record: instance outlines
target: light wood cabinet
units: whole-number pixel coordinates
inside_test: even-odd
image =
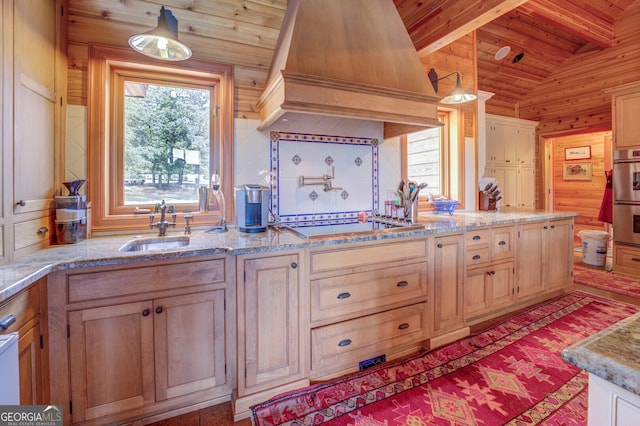
[[[327,377],[357,370],[371,358],[380,357],[389,360],[399,356],[407,351],[419,349],[430,334],[428,295],[428,237],[398,241],[351,244],[346,247],[331,247],[310,250],[310,276],[311,378]]]
[[[640,114],[640,82],[634,82],[606,90],[606,92],[612,95],[613,128],[614,144],[614,149],[627,149],[640,147],[640,129],[638,128],[637,121]]]
[[[464,286],[464,308],[465,320],[468,322],[474,318],[493,311],[511,306],[514,301],[514,269],[513,258],[515,250],[514,244],[515,226],[506,226],[486,229],[467,231],[466,236],[466,274]]]
[[[541,295],[545,292],[560,289],[572,283],[572,272],[573,260],[572,253],[573,231],[573,219],[529,223],[518,226],[516,272],[516,299],[521,300]]]
[[[51,209],[54,193],[61,180],[62,152],[64,131],[63,106],[66,89],[66,44],[62,10],[63,1],[17,0],[3,0],[2,26],[4,30],[2,41],[3,66],[2,115],[3,169],[5,169],[3,187],[8,190],[9,197],[4,199],[10,203],[5,215],[3,238],[5,259],[10,260],[46,246],[52,241],[54,230]]]
[[[50,305],[53,328],[51,363],[54,374],[51,384],[56,403],[69,407],[59,399],[67,392],[73,408],[69,416],[71,423],[95,424],[120,423],[150,416],[170,416],[171,410],[189,405],[217,401],[230,395],[233,384],[226,365],[236,366],[229,359],[232,343],[227,341],[236,328],[228,324],[235,312],[227,313],[227,299],[234,300],[233,289],[225,284],[235,275],[229,272],[230,258],[217,257],[206,260],[130,267],[125,269],[76,271],[68,274],[56,274],[51,287]],[[63,318],[57,311],[60,307],[66,312],[66,330],[60,330]],[[59,383],[67,378],[67,384]]]
[[[535,128],[538,123],[531,121],[487,114],[486,125],[486,158],[487,158],[484,177],[492,177],[496,179],[501,190],[502,199],[500,206],[505,207],[535,208]]]
[[[433,293],[433,329],[435,337],[455,330],[464,327],[463,295],[464,273],[464,238],[464,234],[457,234],[434,237],[433,266],[434,270]]]
[[[637,277],[640,276],[640,248],[632,246],[628,246],[619,244],[614,244],[613,261],[613,269],[615,273],[620,273]]]
[[[6,330],[0,334],[18,332],[19,338],[18,345],[19,363],[20,405],[37,405],[44,404],[44,378],[43,365],[44,337],[41,331],[42,329],[40,312],[41,308],[41,282],[37,282],[0,305],[0,319],[4,319],[12,314],[16,321]]]
[[[251,255],[240,255],[236,260],[238,281],[237,285],[238,335],[238,378],[237,397],[234,401],[234,413],[240,417],[257,401],[265,400],[289,386],[298,387],[308,384],[307,373],[308,322],[308,296],[302,283],[302,253],[298,251]]]

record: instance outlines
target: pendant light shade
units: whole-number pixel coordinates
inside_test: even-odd
[[[429,78],[436,93],[438,92],[438,81],[456,74],[456,84],[453,90],[452,90],[444,97],[439,102],[443,104],[459,104],[468,102],[477,99],[477,95],[465,89],[461,85],[460,72],[454,72],[439,79],[435,70],[436,69],[431,68],[428,74]]]
[[[178,40],[178,22],[170,10],[166,9],[162,5],[158,19],[158,24],[156,28],[150,31],[144,33],[131,36],[128,41],[130,46],[135,50],[144,55],[161,60],[172,61],[179,61],[189,59],[192,54],[191,50],[184,44]]]

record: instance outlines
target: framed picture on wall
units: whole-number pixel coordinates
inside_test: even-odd
[[[565,148],[565,160],[582,160],[591,158],[591,146],[584,146],[582,147],[575,147]]]
[[[571,162],[569,163],[563,163],[563,180],[592,180],[592,162]]]

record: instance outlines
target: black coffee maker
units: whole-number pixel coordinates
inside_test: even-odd
[[[237,185],[234,192],[237,229],[242,232],[251,233],[262,232],[266,231],[268,223],[269,203],[269,188],[256,184]]]

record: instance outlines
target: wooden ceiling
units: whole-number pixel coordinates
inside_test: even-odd
[[[614,43],[613,21],[635,0],[393,0],[419,53],[428,55],[476,29],[477,47],[477,89],[495,94],[488,103],[516,108],[523,98],[571,57],[587,52],[605,49]],[[91,35],[100,32],[100,41],[125,46],[128,36],[143,29],[155,27],[160,5],[170,8],[179,21],[180,38],[192,48],[196,58],[211,58],[235,64],[237,85],[241,91],[261,90],[272,57],[288,0],[69,0],[69,22],[70,70],[77,66],[84,67],[84,60],[74,58],[74,44],[92,42]],[[510,53],[499,61],[493,57],[502,46],[510,46]],[[524,56],[515,64],[512,59],[521,52]],[[251,98],[240,93],[240,98]]]
[[[477,44],[477,89],[496,94],[487,103],[516,106],[523,98],[571,57],[584,53],[611,47],[614,42],[614,22],[634,0],[532,0],[526,1],[508,0],[393,0],[417,49],[422,54],[432,53],[458,37],[475,29]],[[510,47],[509,55],[500,60],[495,59],[496,52],[505,45]],[[521,59],[513,61],[521,53]]]

